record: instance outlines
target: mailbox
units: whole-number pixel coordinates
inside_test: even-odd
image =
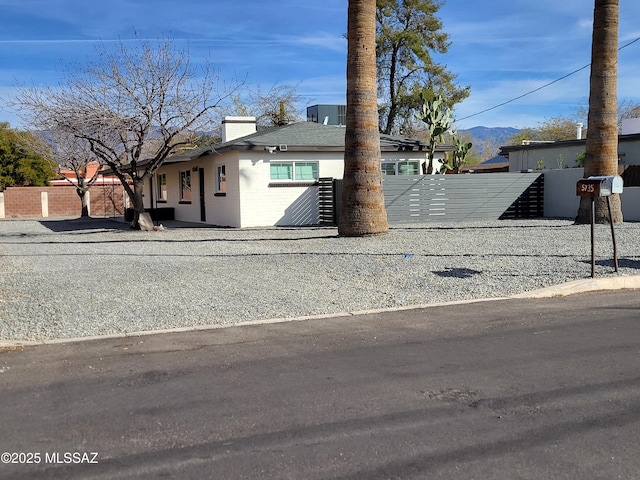
[[[592,176],[590,177],[581,179],[577,183],[577,195],[583,197],[606,197],[615,194],[623,193],[623,179],[619,176]]]

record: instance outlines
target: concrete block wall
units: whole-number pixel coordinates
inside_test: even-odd
[[[81,213],[81,201],[73,186],[57,186],[55,187],[9,187],[4,192],[0,192],[1,198],[0,218],[36,218],[59,217],[79,217]],[[117,185],[109,186],[95,186],[90,189],[89,194],[90,216],[118,216],[124,214],[125,202],[125,194],[122,186]]]
[[[80,200],[73,187],[41,187],[47,196],[47,201],[43,200],[42,216],[54,217],[73,216],[75,215],[80,216],[81,212],[81,205]],[[45,215],[45,208],[48,208],[48,215]]]
[[[126,205],[128,207],[128,198],[122,186],[118,185],[111,186],[106,184],[105,186],[94,186],[89,190],[90,198],[90,215],[98,217],[123,216]],[[80,208],[80,201],[76,194],[78,209]]]
[[[46,187],[9,187],[4,192],[5,218],[25,218],[42,217],[43,212],[42,205],[42,193]]]

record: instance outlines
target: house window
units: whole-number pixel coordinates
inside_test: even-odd
[[[270,163],[270,179],[273,181],[314,181],[318,179],[318,162],[282,162],[278,163]]]
[[[381,162],[382,175],[420,175],[420,161],[406,161],[402,161],[394,162]]]
[[[293,163],[270,163],[270,180],[293,180]]]
[[[157,200],[166,202],[168,198],[167,185],[167,177],[164,173],[162,174],[158,174],[157,179]]]
[[[392,163],[384,162],[381,164],[382,168],[382,174],[385,175],[396,175],[396,168],[395,163]]]
[[[218,165],[216,171],[216,193],[221,194],[226,193],[226,165]]]
[[[398,175],[419,175],[420,173],[419,169],[420,165],[418,161],[402,161],[398,163]]]
[[[318,179],[318,162],[294,162],[294,180],[304,180],[309,181]]]
[[[188,169],[187,171],[180,171],[180,201],[186,202],[190,202],[192,198],[191,185],[191,173]]]

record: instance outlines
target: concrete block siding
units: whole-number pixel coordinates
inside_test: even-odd
[[[42,200],[42,194],[47,187],[11,187],[5,190],[5,216],[8,218],[18,218],[43,217]]]
[[[73,216],[81,216],[81,204],[80,199],[73,186],[65,187],[57,186],[55,187],[9,187],[4,192],[0,192],[0,218],[39,218]],[[124,193],[121,186],[95,186],[89,191],[90,199],[90,214],[96,216],[122,215],[124,211]]]

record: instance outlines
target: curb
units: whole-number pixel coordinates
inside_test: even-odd
[[[640,274],[633,276],[619,276],[613,277],[593,278],[573,281],[558,285],[544,288],[511,296],[510,298],[520,299],[531,298],[542,298],[559,297],[588,292],[613,290],[632,289],[640,289]]]
[[[466,304],[514,299],[534,299],[560,297],[589,292],[630,289],[640,289],[640,275],[634,276],[620,276],[578,280],[510,296],[442,302],[437,303],[358,311],[285,318],[264,319],[220,325],[204,325],[193,327],[181,327],[166,329],[94,336],[34,341],[0,341],[0,352],[20,349],[24,347],[45,345],[75,343],[88,341],[147,336],[161,334],[193,332],[243,326],[251,326],[273,324],[297,321],[314,320],[375,314]]]

